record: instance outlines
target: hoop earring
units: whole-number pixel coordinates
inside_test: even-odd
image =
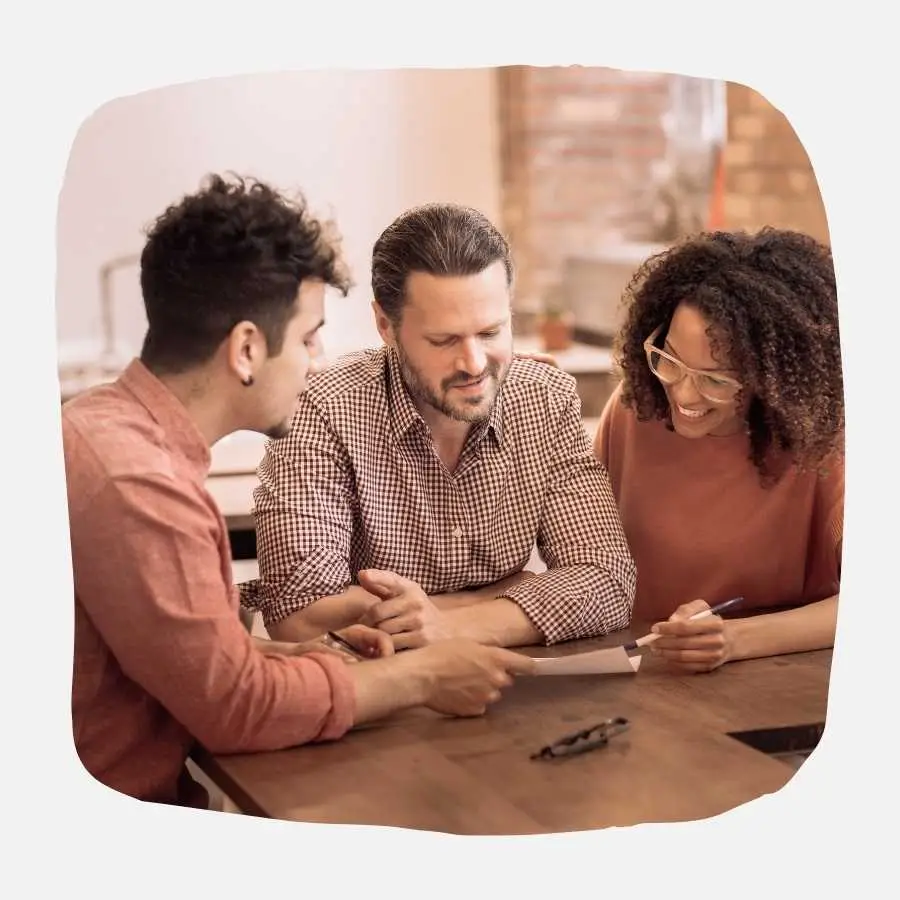
[[[242,381],[242,385],[250,387],[254,382],[253,375],[248,375]]]

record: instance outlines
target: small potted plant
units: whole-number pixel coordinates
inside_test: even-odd
[[[567,350],[573,342],[574,317],[562,298],[561,290],[557,286],[547,297],[539,323],[539,333],[544,351],[549,353]]]

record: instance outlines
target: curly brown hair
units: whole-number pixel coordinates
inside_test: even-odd
[[[649,369],[643,344],[656,327],[662,327],[657,343],[661,347],[676,307],[683,302],[691,305],[710,323],[708,334],[715,357],[728,360],[740,376],[747,397],[746,425],[750,440],[750,458],[765,482],[776,479],[785,460],[801,468],[817,468],[843,448],[844,408],[836,283],[830,248],[799,232],[768,227],[756,232],[704,232],[647,259],[632,277],[622,300],[627,309],[615,346],[616,364],[622,378],[622,401],[643,421],[659,419],[672,428],[670,410],[664,389]]]
[[[261,180],[229,174],[228,179],[217,174],[207,176],[200,190],[171,205],[151,224],[141,258],[141,287],[149,326],[140,357],[154,372],[181,372],[207,361],[239,321],[251,320],[263,331],[270,355],[280,354],[286,326],[292,315],[301,281],[319,279],[346,295],[353,283],[340,252],[340,239],[334,223],[317,219],[310,212],[302,192],[292,200]]]

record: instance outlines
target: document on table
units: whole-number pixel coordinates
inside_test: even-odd
[[[566,656],[546,658],[535,658],[537,665],[536,675],[566,675],[636,673],[640,665],[641,656],[629,657],[623,647],[615,647]]]

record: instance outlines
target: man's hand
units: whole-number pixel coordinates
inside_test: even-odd
[[[481,716],[490,704],[498,700],[503,689],[511,684],[514,676],[534,673],[536,665],[533,659],[509,650],[483,645],[469,639],[452,638],[424,647],[408,651],[383,660],[362,661],[347,668],[356,696],[354,725],[371,722],[402,709],[425,706],[444,716]]]
[[[409,655],[431,672],[432,686],[426,699],[426,705],[434,711],[451,716],[478,716],[484,713],[488,705],[500,699],[502,690],[513,683],[514,676],[533,674],[536,667],[533,659],[509,650],[484,646],[466,639],[452,638],[416,651]]]
[[[696,600],[678,607],[668,620],[654,625],[651,631],[663,635],[650,645],[651,653],[665,660],[669,668],[682,673],[695,673],[712,671],[731,659],[734,651],[733,642],[727,623],[720,616],[714,615],[691,621],[690,617],[710,607],[704,600]]]
[[[269,633],[274,640],[293,642],[315,640],[324,633],[337,632],[364,621],[364,616],[369,607],[379,604],[379,598],[370,594],[360,587],[354,585],[339,594],[324,597],[278,621],[266,627]]]
[[[324,635],[312,640],[297,642],[287,642],[270,640],[254,637],[255,644],[262,652],[271,655],[300,656],[311,653],[325,653],[337,656],[347,663],[356,662],[362,659],[374,659],[394,655],[393,643],[390,637],[379,630],[365,625],[356,624],[335,633],[356,651],[357,656]]]
[[[356,624],[335,633],[356,650],[360,657],[368,659],[382,658],[392,656],[395,652],[393,642],[390,636],[379,629],[361,624]]]
[[[337,656],[346,661],[352,658],[347,652],[324,642],[324,636],[313,640],[298,642],[291,642],[279,641],[256,637],[253,638],[255,646],[263,653],[267,655],[300,656],[310,653],[325,653]]]
[[[371,606],[364,616],[362,622],[389,635],[395,650],[419,648],[454,637],[443,614],[415,582],[390,572],[379,570],[364,570],[359,572],[358,579],[361,586],[368,592],[380,598],[381,602]]]

